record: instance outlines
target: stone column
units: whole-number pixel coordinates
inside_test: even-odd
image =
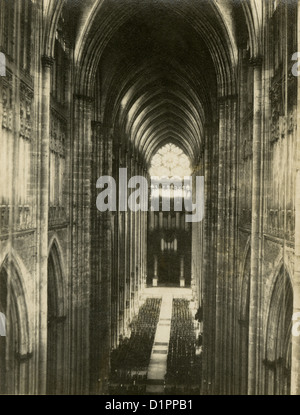
[[[147,247],[148,227],[148,212],[143,213],[143,225],[144,229],[143,238],[144,251],[143,249],[144,265],[144,288],[146,287],[147,281]],[[144,167],[144,176],[149,179],[145,165]],[[148,209],[150,209],[149,197],[149,193],[147,196],[147,200],[146,201],[148,205]],[[154,228],[154,218],[154,214],[153,217],[153,230]],[[149,191],[149,186],[148,189]]]
[[[120,305],[121,309],[120,310],[121,332],[122,336],[124,335],[126,318],[125,320],[126,289],[126,259],[125,255],[126,237],[126,231],[125,233],[126,224],[127,212],[123,212],[119,211],[119,215],[121,224],[121,228],[122,232],[121,231],[120,250],[120,282],[122,290],[122,296],[120,301]],[[119,149],[120,155],[119,154],[120,163],[119,167],[126,168],[126,154],[124,151],[124,147],[120,139],[119,145]],[[119,182],[120,184],[120,177]],[[126,185],[127,187],[127,182]]]
[[[90,393],[95,394],[102,393],[102,383],[97,380],[101,378],[101,360],[103,351],[102,345],[99,341],[99,335],[102,337],[104,310],[103,312],[102,293],[101,260],[103,253],[103,231],[102,227],[104,214],[99,212],[96,207],[96,199],[99,191],[96,187],[97,178],[107,173],[103,171],[103,127],[100,121],[92,121],[93,151],[93,170],[92,175],[93,179],[92,186],[93,191],[91,203],[92,213],[92,230],[91,234],[92,254],[90,282],[91,288],[90,335]]]
[[[300,76],[298,76],[297,83],[297,124],[296,153],[297,157],[296,162],[295,195],[295,266],[293,290],[294,288],[293,299],[294,303],[293,308],[293,315],[299,315],[300,311],[300,134],[299,130],[300,126]],[[299,326],[298,328],[298,332],[294,329],[298,326],[294,325],[292,333],[292,351],[291,374],[291,394],[296,395],[300,395],[300,343]],[[300,27],[300,6],[298,2],[298,28]],[[300,31],[298,30],[298,49],[300,44]],[[299,323],[299,318],[292,323]]]
[[[204,174],[205,182],[205,214],[202,223],[202,240],[203,250],[202,263],[198,262],[193,272],[195,280],[199,278],[199,268],[202,267],[202,294],[200,291],[200,284],[197,280],[195,290],[199,295],[198,307],[203,306],[203,322],[199,325],[203,327],[202,369],[202,379],[201,392],[209,395],[213,374],[214,345],[213,342],[215,319],[214,312],[215,308],[214,303],[215,299],[212,290],[212,286],[214,278],[213,269],[214,260],[212,255],[215,251],[212,238],[213,234],[212,224],[215,222],[212,220],[213,214],[213,180],[212,171],[213,145],[216,141],[213,135],[214,124],[206,124],[205,129],[205,137],[203,158],[203,171],[198,170],[197,175]],[[196,243],[195,250],[199,244],[197,234],[193,231],[193,244]],[[202,164],[199,159],[199,166]]]
[[[125,226],[124,230],[125,236],[125,246],[124,250],[125,260],[125,270],[124,268],[125,276],[125,320],[126,324],[125,328],[127,332],[128,326],[129,321],[130,323],[130,295],[131,297],[130,288],[130,231],[130,213],[128,210],[125,214]],[[128,176],[131,177],[130,164],[130,160],[128,147],[126,143],[125,156],[125,165],[127,169]]]
[[[49,200],[49,161],[50,149],[49,145],[50,141],[50,98],[51,76],[51,68],[54,62],[52,58],[47,56],[42,56],[42,80],[41,133],[40,179],[40,207],[38,221],[39,249],[39,339],[39,374],[38,379],[39,387],[38,394],[46,394],[47,362],[47,277],[48,255],[48,222]]]
[[[181,256],[180,261],[180,287],[184,287],[185,286],[184,269],[184,258],[185,257]]]
[[[224,337],[224,341],[226,345],[226,354],[225,356],[226,362],[224,370],[224,393],[231,395],[233,393],[234,363],[235,363],[233,351],[234,347],[234,340],[235,328],[233,323],[234,319],[234,301],[235,297],[234,288],[234,282],[236,274],[236,245],[237,235],[236,231],[237,227],[236,214],[236,155],[237,151],[236,128],[237,104],[237,99],[236,95],[230,95],[227,100],[228,115],[227,134],[227,141],[228,145],[227,156],[227,172],[226,194],[227,192],[226,202],[227,244],[227,268],[225,285],[226,297],[224,304],[227,310],[226,315]]]
[[[154,223],[155,217],[154,219],[155,215],[155,214],[152,210],[149,215],[150,217],[150,230],[153,231],[154,229]]]
[[[135,246],[134,239],[135,231],[134,233],[135,225],[135,218],[134,213],[130,209],[129,214],[130,219],[129,238],[130,246],[129,250],[130,262],[130,322],[134,315],[134,308],[135,288],[135,252],[134,254]],[[130,161],[129,159],[130,167],[130,173],[129,177],[135,176],[134,163],[134,149],[130,146]]]
[[[231,334],[231,323],[228,327],[228,288],[230,275],[229,274],[229,258],[228,256],[229,250],[229,179],[231,174],[230,169],[230,143],[231,139],[230,134],[231,134],[230,127],[230,98],[225,97],[224,113],[225,129],[224,152],[223,150],[224,158],[223,195],[224,195],[223,204],[223,248],[224,246],[223,255],[223,275],[222,298],[222,311],[221,320],[222,328],[221,353],[222,357],[221,374],[221,384],[220,393],[225,394],[230,379],[227,370],[227,363],[228,339]]]
[[[260,189],[261,171],[261,133],[262,93],[261,89],[262,85],[262,62],[261,58],[256,58],[251,60],[253,67],[253,80],[254,84],[253,99],[253,166],[252,189],[252,215],[251,238],[251,264],[250,287],[250,304],[249,327],[249,350],[248,373],[248,395],[256,394],[257,360],[257,335],[259,314],[259,309],[258,298],[259,294],[258,289],[260,276],[259,271],[260,245],[260,209],[261,193]]]
[[[100,364],[101,380],[103,382],[102,393],[107,393],[107,382],[110,370],[110,359],[111,341],[112,337],[111,332],[112,313],[111,306],[112,301],[111,300],[112,291],[111,287],[112,279],[112,258],[111,254],[112,250],[112,213],[108,211],[101,214],[101,280],[101,323],[102,327],[101,334],[101,360]],[[104,128],[103,134],[102,157],[102,175],[112,176],[112,139],[108,128]]]
[[[158,264],[157,259],[157,255],[154,255],[154,270],[153,285],[155,287],[157,286],[158,282],[157,270]]]
[[[84,95],[74,94],[74,122],[72,156],[72,181],[73,187],[71,220],[72,226],[72,257],[71,290],[72,302],[71,333],[70,338],[72,343],[73,351],[71,358],[71,393],[88,393],[89,384],[89,327],[86,323],[90,318],[90,259],[91,239],[90,230],[91,194],[91,162],[92,145],[91,116],[92,98]]]
[[[224,271],[224,258],[223,260],[225,244],[224,243],[224,208],[225,204],[224,183],[224,174],[225,170],[224,153],[226,133],[225,112],[225,104],[224,99],[221,98],[219,104],[219,157],[218,164],[219,162],[218,177],[218,190],[217,225],[217,249],[216,284],[216,305],[215,346],[215,377],[214,393],[219,394],[220,392],[222,376],[222,363],[223,359],[222,354],[223,313],[224,309],[223,301]]]
[[[140,270],[140,264],[139,260],[140,254],[140,237],[139,239],[140,232],[140,211],[134,213],[135,217],[135,229],[134,227],[135,235],[135,289],[136,293],[135,298],[135,314],[139,313],[138,312],[139,306],[139,296],[140,292],[139,288]],[[139,158],[138,154],[136,154],[135,161],[135,175],[138,176],[140,172],[139,171]]]
[[[137,242],[137,267],[138,265],[137,273],[138,293],[138,305],[140,299],[142,283],[142,263],[141,259],[142,251],[141,240],[142,242],[141,235],[142,229],[141,222],[142,212],[139,210],[137,213]],[[137,169],[138,175],[142,176],[142,174],[141,163],[139,159],[138,162]]]
[[[161,211],[158,212],[159,220],[159,229],[163,229],[163,212]]]

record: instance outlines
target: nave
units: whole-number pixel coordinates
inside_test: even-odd
[[[295,53],[300,50],[300,1],[289,0],[0,0],[0,312],[6,323],[6,336],[0,336],[0,394],[63,395],[125,393],[127,387],[137,393],[185,392],[207,395],[300,395],[300,79]],[[172,290],[192,290],[188,296],[171,297]],[[142,186],[148,197],[140,198]],[[151,181],[153,174],[164,182]],[[181,192],[185,203],[177,203]]]
[[[112,352],[111,363],[111,370],[109,382],[109,390],[111,395],[160,395],[164,394],[185,395],[199,394],[201,381],[201,355],[202,351],[197,342],[196,333],[200,333],[200,324],[195,318],[196,314],[195,303],[192,297],[191,289],[169,288],[145,288],[138,314],[130,325],[130,331],[127,337],[121,340],[118,347]]]

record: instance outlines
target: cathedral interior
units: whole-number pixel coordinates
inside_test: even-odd
[[[0,320],[6,324],[0,333],[0,394],[52,395],[107,394],[300,395],[300,136],[296,126],[300,124],[300,81],[295,54],[299,49],[300,4],[295,0],[0,0],[0,159]],[[96,201],[101,189],[96,185],[99,177],[113,177],[117,186],[124,180],[120,168],[127,169],[128,181],[132,176],[153,177],[191,177],[186,192],[194,199],[196,177],[204,177],[203,202],[205,211],[201,221],[186,222],[186,212],[176,210],[174,186],[169,211],[125,210],[118,202],[115,210],[99,211]],[[164,188],[149,185],[149,195],[161,204],[164,198]]]

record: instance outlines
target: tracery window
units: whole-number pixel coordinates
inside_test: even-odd
[[[50,186],[49,190],[50,204],[51,207],[61,207],[63,204],[63,185],[64,181],[65,159],[65,149],[66,131],[64,123],[62,119],[52,110],[51,117],[51,123],[50,146]]]
[[[63,106],[66,104],[66,90],[68,79],[68,71],[69,67],[67,42],[66,39],[66,34],[67,30],[65,16],[65,11],[63,10],[58,23],[56,34],[54,56],[54,63],[52,67],[51,88],[51,92],[52,98],[54,98],[56,102]]]
[[[1,47],[4,52],[11,57],[13,57],[14,51],[14,45],[15,39],[14,35],[15,25],[15,10],[16,2],[9,0],[1,0],[0,6],[1,24]]]
[[[152,177],[151,184],[151,198],[156,198],[160,197],[165,198],[180,198],[184,196],[187,198],[191,198],[191,191],[190,189],[191,183],[190,179],[184,179],[185,177],[189,177],[191,174],[191,168],[189,159],[186,155],[180,148],[173,144],[169,143],[158,150],[151,160],[150,176]]]
[[[1,50],[13,60],[15,57],[15,46],[18,42],[18,32],[19,34],[19,43],[20,47],[19,51],[20,67],[27,72],[30,73],[31,53],[31,37],[32,29],[31,31],[32,13],[32,0],[24,0],[17,2],[14,0],[0,0],[0,38]],[[20,14],[19,31],[15,30],[17,22],[17,10]]]
[[[167,177],[179,177],[182,179],[186,176],[190,176],[191,172],[190,162],[188,158],[180,148],[171,143],[162,147],[153,157],[151,163],[150,176]]]
[[[288,59],[290,62],[293,54],[293,53],[297,51],[297,3],[296,1],[294,2],[289,2],[287,6],[287,16],[288,22],[287,20],[288,39],[287,44],[288,42]],[[293,64],[293,61],[289,63]]]
[[[23,0],[20,4],[21,9],[20,30],[20,38],[21,42],[20,55],[20,64],[22,69],[29,73],[31,64],[31,32],[32,10],[32,0]]]
[[[292,1],[288,2],[281,0],[277,0],[273,2],[272,19],[272,26],[271,39],[273,42],[273,57],[275,74],[283,70],[285,49],[287,48],[287,54],[288,64],[292,64],[291,59],[293,53],[297,51],[297,1]]]
[[[273,56],[274,68],[275,74],[282,71],[283,67],[284,40],[282,34],[285,33],[284,8],[284,4],[280,1],[276,1],[274,4],[274,9],[272,19],[272,29],[273,51]]]

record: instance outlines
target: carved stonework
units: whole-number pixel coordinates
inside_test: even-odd
[[[65,120],[64,120],[55,113],[57,112],[51,111],[51,118],[50,141],[50,150],[54,153],[62,157],[65,157],[65,151],[66,131],[66,125]]]
[[[2,128],[6,129],[7,130],[12,131],[13,113],[12,104],[13,100],[12,93],[12,78],[11,73],[7,72],[2,85],[2,104],[3,108],[2,119]]]
[[[267,217],[267,233],[273,236],[280,238],[284,238],[292,241],[294,238],[295,214],[294,210],[289,210],[269,209]]]
[[[255,57],[251,57],[249,61],[250,65],[254,67],[261,67],[263,62],[263,57],[261,56],[253,56]]]
[[[32,109],[33,95],[33,91],[25,84],[21,82],[20,87],[20,136],[27,140],[31,140],[32,124]]]
[[[277,141],[280,137],[280,116],[282,115],[283,101],[282,82],[274,82],[270,90],[271,112],[271,141],[272,143]]]
[[[245,228],[251,228],[252,216],[252,210],[248,208],[243,208],[240,213],[239,224],[240,227]]]
[[[291,70],[289,71],[288,80],[288,108],[290,111],[297,102],[297,77],[296,77],[293,75]]]
[[[95,137],[96,138],[101,136],[103,129],[102,123],[99,121],[92,121],[91,124],[93,134]]]
[[[9,227],[10,207],[6,205],[2,205],[1,207],[0,205],[0,230],[1,234],[6,234],[9,228]]]
[[[18,210],[16,225],[16,230],[18,231],[27,229],[31,228],[31,217],[30,210],[29,206],[20,206],[19,205]]]
[[[276,236],[278,236],[279,232],[278,226],[279,228],[278,213],[278,209],[271,209],[269,210],[268,219],[268,231],[271,235]]]
[[[44,55],[43,55],[41,59],[42,63],[43,66],[46,67],[51,68],[53,65],[54,61],[53,57],[48,56]]]
[[[288,235],[289,239],[293,241],[295,236],[294,229],[295,231],[295,210],[287,210],[286,219],[286,225],[287,229],[286,231]]]
[[[243,143],[241,147],[242,157],[245,160],[249,159],[247,158],[252,158],[253,150],[253,110],[251,110],[245,118],[244,117],[241,137],[243,138]]]
[[[29,205],[25,205],[16,207],[15,212],[15,218],[14,231],[21,231],[31,229],[32,225],[32,221],[30,209]],[[0,230],[1,234],[6,234],[9,229],[9,222],[11,211],[11,207],[3,204],[0,208]]]
[[[58,224],[65,223],[67,220],[66,209],[63,207],[55,206],[53,206],[49,208],[49,217],[48,215],[49,225],[50,227],[55,225]]]
[[[295,122],[297,115],[295,110],[290,110],[288,116],[287,132],[288,134],[292,134],[294,132],[296,123]]]

